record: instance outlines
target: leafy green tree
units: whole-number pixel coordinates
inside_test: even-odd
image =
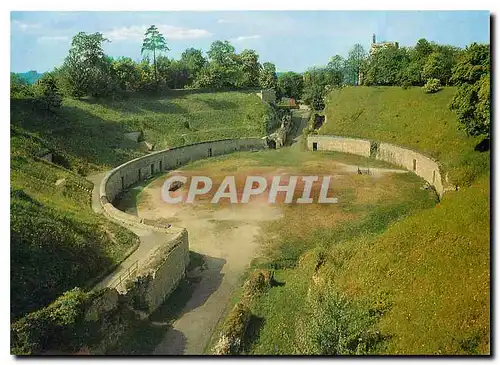
[[[266,89],[276,89],[277,87],[277,81],[276,68],[274,64],[270,62],[263,62],[261,70],[260,68],[259,79],[259,84],[261,88]]]
[[[37,104],[47,111],[53,110],[55,108],[60,108],[62,103],[62,96],[59,91],[56,82],[56,80],[53,74],[49,72],[43,74],[41,78],[35,83],[33,88],[34,92],[34,96]]]
[[[461,51],[456,64],[452,71],[452,76],[451,81],[457,85],[468,84],[473,84],[478,81],[482,76],[490,71],[490,46],[486,44],[482,44],[472,43],[471,45],[467,46],[465,50]]]
[[[10,97],[13,98],[19,98],[19,99],[28,97],[32,96],[32,91],[30,86],[25,79],[14,73],[10,73]]]
[[[202,69],[206,66],[207,62],[206,58],[203,55],[201,50],[193,48],[188,48],[182,53],[181,57],[180,62],[186,66],[189,71],[189,84],[191,84],[195,81]]]
[[[154,69],[155,81],[158,82],[157,68],[156,57],[157,53],[169,51],[165,37],[161,34],[155,25],[151,25],[145,32],[145,36],[141,50],[141,54],[153,54],[153,61]]]
[[[207,66],[202,69],[194,83],[194,87],[203,88],[210,88],[217,89],[229,86],[228,81],[230,77],[230,73],[228,68],[220,65],[215,62],[210,62]]]
[[[419,61],[423,65],[426,61],[428,56],[434,51],[433,46],[433,45],[424,38],[420,38],[417,42],[414,48],[415,54],[415,60]]]
[[[302,100],[316,110],[322,110],[324,107],[324,99],[327,93],[331,88],[340,86],[342,79],[342,70],[338,68],[334,71],[335,68],[333,64],[329,64],[326,68],[318,68],[314,67],[309,69],[305,72],[303,77],[304,83]],[[342,60],[338,58],[335,61],[338,65],[342,65]]]
[[[459,128],[465,131],[469,135],[474,136],[483,135],[489,138],[491,133],[490,128],[491,122],[490,107],[491,103],[490,78],[490,46],[474,43],[467,47],[459,56],[458,62],[453,69],[452,76],[452,81],[458,85],[458,89],[450,106],[452,110],[456,113],[460,124]]]
[[[326,70],[328,72],[329,84],[332,86],[337,87],[342,85],[344,72],[345,61],[342,56],[336,55],[332,57],[327,65]]]
[[[449,46],[441,46],[435,45],[435,51],[428,56],[422,68],[422,79],[436,78],[440,80],[441,84],[445,85],[449,84],[452,74],[452,69],[456,61],[458,51],[455,47]]]
[[[111,67],[113,76],[118,84],[119,88],[124,91],[134,91],[139,88],[141,75],[140,70],[136,62],[134,62],[131,58],[127,57],[122,57],[112,61]]]
[[[358,85],[359,78],[360,72],[367,57],[367,53],[361,44],[355,44],[349,52],[348,57],[345,64],[346,68],[346,83],[352,85]]]
[[[187,65],[180,61],[172,61],[168,70],[167,85],[170,88],[175,89],[179,89],[183,88],[190,83],[191,80],[190,75],[190,71]]]
[[[235,66],[235,49],[233,45],[228,41],[223,41],[217,40],[212,43],[209,50],[207,54],[210,60],[211,61],[216,63],[221,66]]]
[[[283,98],[283,96],[292,98],[299,99],[302,95],[304,84],[302,75],[298,74],[294,72],[286,72],[278,76],[277,87],[279,96]]]
[[[108,41],[101,33],[97,32],[92,34],[88,34],[84,32],[79,32],[73,39],[69,53],[64,62],[63,66],[58,71],[58,77],[62,77],[65,90],[65,92],[71,96],[81,97],[86,95],[101,96],[107,95],[112,90],[111,67],[110,59],[105,55],[102,46],[103,43]]]
[[[255,50],[251,50],[245,49],[238,55],[239,60],[241,64],[241,70],[243,74],[242,86],[249,87],[257,87],[259,84],[259,78],[260,70],[261,66],[259,62],[259,56]]]
[[[391,45],[380,49],[371,55],[365,71],[364,82],[367,85],[401,85],[406,77],[405,72],[410,62],[408,50],[404,48],[400,48]]]
[[[171,74],[171,68],[174,61],[165,56],[161,55],[156,58],[156,78],[157,86],[160,90],[166,85],[168,86]]]
[[[140,75],[140,79],[138,89],[145,91],[152,91],[158,88],[158,84],[155,78],[154,71],[154,67],[152,67],[147,59],[143,59],[138,65],[138,70]]]

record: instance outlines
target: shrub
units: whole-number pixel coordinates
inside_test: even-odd
[[[11,325],[11,352],[16,355],[24,355],[37,354],[50,349],[57,345],[58,348],[65,347],[78,348],[82,341],[83,330],[82,325],[85,309],[91,296],[78,288],[66,292],[50,305],[27,315]]]
[[[221,335],[218,342],[214,347],[212,351],[215,355],[233,355],[237,354],[241,351],[245,333],[251,318],[251,311],[247,306],[239,302],[232,310],[228,316],[224,324]]]
[[[442,89],[441,84],[439,79],[434,79],[436,78],[432,79],[429,79],[423,87],[424,91],[427,93],[435,93],[441,90]]]
[[[60,92],[56,83],[56,79],[54,75],[50,73],[45,73],[33,86],[34,98],[35,104],[39,106],[43,109],[49,111],[55,108],[60,108],[62,103],[62,96]]]
[[[402,89],[407,89],[411,87],[412,85],[411,81],[409,80],[404,80],[401,85]]]
[[[255,271],[250,275],[249,279],[245,282],[243,296],[246,298],[251,298],[262,293],[268,289],[272,286],[273,277],[274,273],[269,270],[260,269]]]
[[[356,355],[369,353],[382,339],[378,332],[370,330],[374,319],[370,314],[356,303],[349,300],[330,289],[313,291],[309,304],[309,314],[303,322],[299,323],[302,339],[299,345],[298,353],[313,355]]]

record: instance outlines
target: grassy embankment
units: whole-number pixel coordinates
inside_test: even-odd
[[[267,108],[254,94],[236,92],[215,93],[175,93],[165,96],[130,96],[124,100],[65,99],[62,108],[54,113],[34,110],[28,101],[12,99],[11,108],[11,309],[13,319],[48,304],[65,291],[77,286],[81,286],[102,275],[120,260],[137,242],[135,235],[92,212],[90,204],[90,192],[93,186],[83,177],[89,173],[108,169],[144,153],[139,144],[124,138],[123,133],[142,130],[145,140],[156,144],[156,149],[208,139],[262,135]],[[55,165],[40,161],[37,156],[49,151],[53,152]]]
[[[447,109],[455,90],[449,87],[434,95],[425,94],[418,88],[376,88],[358,87],[334,91],[329,95],[326,112],[328,122],[318,133],[362,137],[404,145],[426,153],[440,160],[451,180],[460,186],[460,190],[447,192],[439,204],[428,208],[408,209],[415,201],[417,192],[408,192],[409,200],[400,202],[392,196],[393,191],[388,190],[385,199],[372,205],[365,216],[354,221],[325,229],[305,223],[329,220],[327,215],[309,219],[303,214],[301,219],[290,219],[266,228],[264,237],[274,237],[267,245],[272,249],[267,259],[254,265],[274,268],[277,284],[249,304],[252,313],[245,353],[254,354],[381,354],[462,354],[489,353],[490,308],[489,303],[490,285],[490,219],[489,152],[475,152],[474,147],[481,139],[468,137],[458,131],[456,117]]]

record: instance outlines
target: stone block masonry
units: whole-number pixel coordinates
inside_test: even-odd
[[[441,168],[439,162],[434,160],[429,157],[410,149],[386,143],[380,143],[368,140],[336,136],[318,135],[312,135],[307,138],[308,149],[314,151],[334,151],[359,155],[366,157],[370,157],[400,166],[414,173],[425,180],[429,184],[434,187],[440,198],[446,190],[443,183]]]
[[[371,145],[370,141],[360,139],[332,136],[326,136],[316,135],[314,136],[310,136],[307,141],[309,150],[328,151],[334,151],[359,155],[366,157],[370,157],[370,149]]]
[[[239,151],[266,149],[265,139],[257,138],[246,139],[229,139],[199,143],[155,152],[127,162],[108,172],[101,181],[99,188],[99,204],[106,216],[133,231],[150,232],[141,235],[141,243],[136,251],[141,251],[141,258],[137,262],[138,267],[133,276],[126,279],[134,281],[141,277],[147,279],[135,284],[140,285],[141,299],[147,307],[147,312],[151,313],[163,303],[170,293],[174,291],[180,280],[184,277],[189,261],[189,250],[188,233],[184,228],[174,227],[169,227],[123,212],[112,205],[116,196],[138,182],[197,160]]]

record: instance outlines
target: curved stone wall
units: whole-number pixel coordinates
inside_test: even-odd
[[[184,275],[189,262],[189,247],[187,231],[176,227],[167,227],[147,219],[143,219],[119,210],[112,203],[116,196],[134,184],[160,173],[177,168],[189,162],[209,157],[231,153],[237,151],[266,149],[265,140],[258,138],[248,138],[246,139],[229,139],[199,143],[155,152],[129,161],[108,172],[102,180],[99,189],[100,204],[107,216],[125,226],[141,228],[164,233],[156,248],[145,257],[139,264],[137,275],[150,275],[152,280],[144,290],[145,298],[150,312],[154,311],[175,288],[180,280]]]
[[[402,167],[414,173],[422,178],[434,188],[441,198],[445,191],[443,183],[440,165],[439,162],[434,160],[429,157],[410,149],[386,143],[380,143],[373,141],[363,139],[340,137],[342,136],[312,135],[307,138],[308,150],[329,151],[334,151],[359,155],[385,161]]]

